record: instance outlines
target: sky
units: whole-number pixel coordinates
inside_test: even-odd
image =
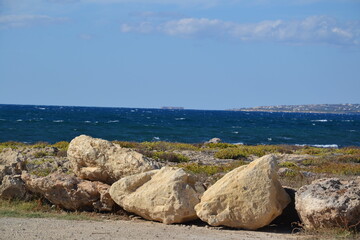
[[[360,103],[360,0],[63,0],[0,0],[0,104],[18,104],[156,108],[164,106],[177,106],[189,109],[212,109],[217,110],[246,107],[281,105],[338,103]]]

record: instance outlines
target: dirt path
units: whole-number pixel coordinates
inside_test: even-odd
[[[200,240],[209,240],[213,239],[220,240],[242,240],[265,239],[272,239],[276,240],[287,239],[292,240],[305,238],[293,234],[275,233],[239,230],[227,230],[216,228],[212,228],[201,226],[179,225],[165,225],[160,223],[134,220],[132,221],[125,221],[123,220],[98,222],[96,221],[82,221],[28,218],[0,218],[0,240],[19,240],[66,239],[89,240],[112,239],[153,239],[162,240],[179,239],[189,240],[193,239]]]

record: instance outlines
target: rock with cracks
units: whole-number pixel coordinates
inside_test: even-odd
[[[303,186],[297,191],[295,201],[296,209],[305,227],[309,229],[326,228],[338,227],[347,228],[357,225],[359,228],[360,222],[360,179],[349,181],[341,181],[336,178],[329,178],[325,179],[314,180],[310,185]]]
[[[0,198],[9,200],[14,199],[24,199],[26,195],[26,189],[24,183],[21,179],[20,175],[7,175],[3,177],[2,183],[0,186]]]
[[[126,177],[114,183],[110,189],[110,194],[116,203],[122,207],[127,211],[134,213],[146,219],[158,221],[168,224],[175,223],[180,223],[192,220],[197,219],[196,213],[193,207],[200,201],[200,195],[205,191],[203,187],[197,185],[194,176],[185,172],[182,168],[165,167],[160,170],[155,170]]]
[[[226,226],[254,230],[270,224],[272,220],[279,216],[290,201],[290,198],[280,184],[277,178],[277,162],[274,155],[267,155],[254,161],[247,165],[239,167],[228,173],[208,189],[203,195],[199,204],[195,206],[196,213],[202,220],[213,226]]]
[[[159,163],[156,162],[131,149],[122,148],[120,145],[114,144],[108,141],[87,136],[81,135],[71,141],[67,153],[68,157],[72,164],[74,173],[81,178],[84,179],[104,182],[110,184],[125,176],[131,175],[156,169],[160,167]]]
[[[114,203],[109,194],[109,185],[99,182],[93,182],[80,179],[74,176],[62,173],[54,173],[44,177],[34,177],[25,172],[24,172],[21,177],[25,183],[26,188],[31,192],[40,194],[50,201],[53,204],[69,210],[80,210],[111,211],[114,205]]]

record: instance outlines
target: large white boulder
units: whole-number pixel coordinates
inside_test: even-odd
[[[295,201],[295,206],[302,221],[306,228],[310,229],[325,228],[340,227],[345,228],[359,224],[360,220],[360,178],[350,181],[341,181],[336,178],[329,178],[325,179],[314,180],[310,185],[303,186],[296,192]]]
[[[279,216],[290,201],[290,198],[282,187],[277,178],[277,161],[274,155],[267,155],[254,161],[247,165],[239,167],[228,173],[208,189],[204,193],[199,204],[195,206],[196,213],[202,220],[213,226],[218,226],[222,225],[231,227],[249,229],[254,230],[267,225],[278,216]]]
[[[180,223],[192,220],[197,219],[196,213],[193,207],[200,201],[200,197],[204,190],[202,186],[197,186],[195,177],[180,168],[168,167],[164,167],[160,170],[155,170],[126,177],[123,178],[113,184],[110,189],[110,194],[113,200],[127,211],[134,213],[146,219],[158,221],[168,224],[175,223]]]
[[[102,139],[93,138],[85,135],[81,135],[73,139],[70,143],[67,154],[72,164],[74,173],[81,178],[90,180],[106,182],[110,184],[118,180],[122,177],[155,169],[160,167],[159,163],[152,160],[133,150],[124,148],[118,145]]]

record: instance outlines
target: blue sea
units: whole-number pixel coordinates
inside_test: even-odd
[[[221,138],[224,142],[242,144],[276,144],[309,145],[328,147],[360,146],[360,114],[334,114],[294,113],[246,112],[197,110],[171,110],[159,109],[125,108],[82,107],[60,106],[5,105],[4,105],[0,105],[0,142],[11,141],[17,141],[31,143],[42,141],[53,143],[60,141],[69,141],[80,134],[84,134],[109,140],[138,141],[164,141],[194,143],[200,143],[215,137]]]

